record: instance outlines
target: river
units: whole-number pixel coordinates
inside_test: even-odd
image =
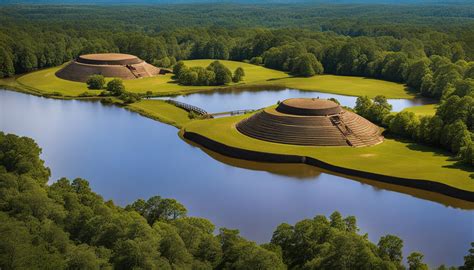
[[[293,89],[267,90],[248,90],[232,89],[230,90],[225,90],[196,93],[171,97],[171,99],[193,105],[202,108],[210,113],[217,113],[238,110],[250,110],[259,109],[289,98],[295,97],[310,98],[336,98],[342,106],[355,107],[357,97],[310,91],[304,91]],[[425,98],[416,98],[412,99],[387,99],[392,106],[393,111],[398,112],[408,107],[436,103],[436,100]],[[169,99],[167,97],[159,99]]]
[[[368,233],[371,240],[377,242],[380,236],[387,234],[396,234],[404,240],[404,256],[413,251],[421,251],[430,265],[437,266],[442,263],[449,265],[461,265],[469,247],[469,243],[474,241],[474,213],[472,204],[425,192],[383,185],[368,181],[357,181],[319,171],[315,168],[304,165],[272,165],[234,160],[204,151],[181,140],[177,135],[177,129],[115,106],[105,106],[98,102],[54,100],[8,91],[0,91],[0,131],[33,137],[43,149],[42,157],[52,170],[52,182],[63,176],[70,178],[81,177],[89,180],[92,188],[106,199],[112,199],[120,205],[125,205],[137,199],[158,195],[177,199],[187,207],[190,215],[208,218],[219,227],[238,228],[243,236],[258,242],[268,242],[276,226],[283,222],[293,224],[299,220],[321,214],[328,215],[337,209],[344,215],[356,215],[362,233]],[[226,103],[238,106],[261,99],[267,102],[266,98],[253,91],[227,96],[215,93],[190,95],[185,98],[203,99],[204,109],[211,111],[221,111],[232,107],[211,108],[210,104]],[[283,94],[274,98],[270,103],[290,97]],[[303,96],[308,92],[292,92],[292,97]],[[205,96],[210,97],[209,102],[205,103]],[[185,100],[194,105],[201,105]]]

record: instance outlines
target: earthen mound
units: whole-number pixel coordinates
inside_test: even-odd
[[[289,99],[282,102],[275,108],[267,108],[238,123],[236,127],[238,131],[248,136],[265,141],[287,144],[315,146],[349,146],[358,147],[374,145],[382,142],[383,138],[379,127],[362,117],[352,112],[345,110],[336,103],[325,99],[306,99],[299,98],[295,99]]]
[[[113,77],[127,80],[154,76],[160,74],[160,69],[144,61],[133,55],[116,53],[105,53],[103,54],[92,54],[82,55],[57,72],[56,75],[60,78],[73,81],[86,82],[89,76],[97,74],[106,77]]]

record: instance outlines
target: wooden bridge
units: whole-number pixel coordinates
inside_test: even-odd
[[[237,110],[224,112],[214,113],[209,113],[203,109],[196,106],[185,103],[170,99],[168,99],[164,101],[171,104],[175,106],[185,110],[189,112],[193,112],[199,115],[204,116],[210,118],[228,115],[232,116],[237,115],[245,114],[250,112],[254,112],[256,110],[248,110],[250,109],[244,110]]]
[[[172,104],[177,107],[185,110],[189,112],[193,112],[199,115],[211,115],[206,111],[196,106],[195,106],[185,103],[169,99],[165,102]]]

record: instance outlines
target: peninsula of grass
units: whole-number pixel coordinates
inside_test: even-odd
[[[313,158],[334,166],[365,172],[394,177],[413,179],[413,181],[423,181],[438,182],[462,191],[474,192],[474,180],[472,176],[473,170],[469,167],[458,164],[448,153],[429,147],[413,143],[387,138],[383,143],[369,147],[353,148],[345,146],[341,147],[315,147],[280,144],[258,140],[241,134],[235,127],[236,123],[249,115],[196,121],[185,125],[181,132],[181,136],[185,133],[194,133],[221,144],[235,148],[265,153],[285,155],[293,155]]]
[[[193,120],[188,117],[188,112],[183,109],[177,107],[164,101],[160,100],[142,100],[140,101],[129,105],[125,108],[138,113],[146,117],[148,117],[164,123],[172,125],[179,128]]]
[[[310,91],[315,91],[353,96],[360,96],[365,95],[372,97],[382,94],[388,98],[414,98],[412,94],[407,91],[406,87],[402,84],[373,79],[359,77],[328,75],[321,75],[308,78],[293,77],[284,72],[242,62],[219,60],[232,71],[239,67],[244,69],[246,75],[240,83],[233,83],[223,86],[182,86],[172,79],[172,74],[169,74],[146,78],[130,80],[125,80],[124,84],[127,90],[136,93],[145,93],[150,90],[155,96],[177,95],[195,92],[216,90],[226,88],[237,88],[248,89],[257,88],[261,89],[284,88],[291,88]],[[21,91],[32,92],[41,95],[51,95],[69,97],[77,97],[85,93],[98,95],[102,90],[89,90],[85,83],[70,81],[58,78],[55,73],[65,65],[28,73],[13,79],[0,79],[0,85]],[[207,67],[213,60],[194,60],[184,61],[186,65],[190,67],[196,66]]]
[[[426,105],[414,106],[406,108],[402,111],[407,111],[412,112],[419,116],[430,116],[435,115],[436,111],[436,104],[430,104]]]

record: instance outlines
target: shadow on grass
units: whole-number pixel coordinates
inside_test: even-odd
[[[474,167],[468,165],[459,160],[450,152],[436,147],[425,145],[403,138],[398,137],[388,134],[384,134],[385,138],[389,139],[406,144],[406,147],[411,150],[424,152],[431,153],[435,156],[441,156],[446,157],[448,161],[452,161],[454,163],[450,165],[442,166],[445,168],[458,169],[470,173],[470,178],[474,180]]]
[[[286,77],[274,78],[267,79],[266,81],[277,81],[285,79],[296,78],[305,78],[303,77],[299,77],[291,75],[290,75]]]
[[[181,85],[178,81],[173,79],[172,81],[168,81],[167,83],[172,84]]]

